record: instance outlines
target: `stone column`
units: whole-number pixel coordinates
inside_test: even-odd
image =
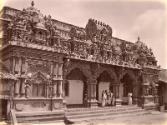
[[[25,79],[20,79],[21,83],[20,81],[21,85],[20,83],[21,87],[21,97],[25,97]]]
[[[140,85],[138,84],[134,86],[133,91],[133,96],[132,94],[133,98],[133,104],[138,104],[139,100],[138,96],[139,98]]]
[[[11,65],[12,69],[12,74],[14,74],[15,68],[15,64],[16,62],[14,57],[12,57]]]
[[[19,93],[20,87],[20,79],[16,81],[15,86],[15,97],[17,97],[21,94]]]
[[[154,103],[158,105],[159,103],[160,105],[160,100],[158,94],[158,84],[155,84],[152,91],[153,91],[154,101]],[[163,93],[163,92],[162,91],[162,93]]]
[[[62,78],[63,68],[62,70],[63,64],[59,64],[58,71],[58,78]]]
[[[13,108],[13,104],[14,92],[14,82],[16,81],[12,80],[9,80],[9,84],[10,94],[10,104],[11,104],[10,108],[12,109]]]
[[[58,63],[55,63],[53,73],[53,75],[57,77],[58,75]]]
[[[59,97],[62,98],[62,93],[63,95],[62,91],[63,92],[62,84],[62,80],[59,80],[58,83],[58,85]]]
[[[96,86],[97,82],[94,78],[94,80],[92,79],[90,80],[88,80],[88,85],[87,83],[88,87],[88,103],[90,107],[97,107],[96,93]]]
[[[18,74],[21,75],[21,73],[22,61],[21,57],[18,58],[19,62],[18,60],[18,66],[19,70]]]
[[[119,95],[120,92],[120,88],[119,90],[120,84],[118,84],[114,87],[116,87],[116,98],[120,98],[120,93]]]
[[[120,92],[121,88],[120,90],[120,84],[119,84],[117,85],[116,86],[116,101],[115,99],[116,103],[115,101],[116,106],[121,106],[122,104],[122,99],[120,97]]]
[[[56,98],[57,96],[57,81],[53,81],[53,91],[52,95],[53,93],[53,98]]]

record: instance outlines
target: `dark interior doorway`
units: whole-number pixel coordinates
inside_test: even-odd
[[[125,74],[121,80],[121,83],[123,83],[123,97],[127,97],[128,95],[128,93],[133,93],[133,86],[132,82],[133,82],[132,78],[127,74]]]
[[[0,120],[7,120],[7,100],[5,99],[1,99],[0,102]]]

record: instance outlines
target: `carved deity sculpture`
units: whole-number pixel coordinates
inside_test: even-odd
[[[116,63],[117,62],[120,60],[121,53],[121,50],[119,46],[117,45],[113,45],[112,48],[113,55],[113,59]]]
[[[71,39],[73,39],[77,36],[77,32],[75,28],[73,27],[72,27],[69,34],[70,34]]]
[[[31,84],[30,80],[26,80],[25,85],[25,97],[28,98],[31,96]]]

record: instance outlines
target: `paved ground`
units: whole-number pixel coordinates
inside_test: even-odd
[[[95,120],[79,122],[72,125],[163,125],[167,124],[167,112],[160,112],[154,111],[149,114],[143,115],[132,116],[118,117],[113,118],[109,119],[101,120]],[[35,123],[37,124],[33,124],[34,125],[66,125],[63,123],[55,123],[41,124]],[[5,123],[4,122],[0,122],[0,125],[5,125]],[[28,125],[32,125],[32,124],[27,124]]]
[[[163,125],[167,124],[167,112],[163,113],[157,112],[158,111],[154,112],[156,111],[152,112],[151,114],[136,116],[135,116],[119,117],[110,119],[102,120],[97,120],[89,121],[89,122],[87,121],[75,124],[76,125]]]

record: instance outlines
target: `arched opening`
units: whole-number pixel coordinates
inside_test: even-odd
[[[107,91],[111,91],[113,94],[115,92],[113,88],[113,83],[115,82],[114,79],[114,75],[112,78],[110,75],[107,71],[103,71],[99,76],[97,79],[97,84],[96,91],[97,93],[96,98],[98,101],[100,105],[102,102],[102,92],[106,90]]]
[[[72,106],[83,106],[84,102],[85,94],[87,89],[86,86],[86,78],[82,71],[78,68],[73,69],[66,77],[67,81],[65,84],[65,97],[67,104],[69,107]]]
[[[132,98],[133,96],[133,88],[134,88],[133,84],[134,80],[132,76],[131,76],[127,73],[125,74],[124,74],[120,81],[121,81],[122,84],[120,86],[120,97],[122,98],[123,104],[128,104],[128,96],[131,92],[132,94]]]

